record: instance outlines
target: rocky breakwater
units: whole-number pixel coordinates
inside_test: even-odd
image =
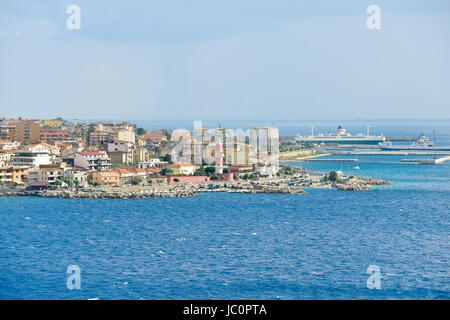
[[[251,193],[269,193],[290,194],[305,194],[306,192],[301,188],[297,186],[291,186],[284,184],[277,185],[265,184],[254,184]]]
[[[259,181],[245,182],[223,183],[214,184],[214,188],[208,188],[198,189],[199,192],[219,192],[242,193],[249,193],[253,194],[260,193],[266,193],[289,194],[302,194],[306,193],[300,186],[294,185],[289,185],[280,179],[281,180],[276,182],[270,181]]]
[[[116,199],[139,198],[154,198],[177,197],[193,196],[197,195],[197,192],[193,190],[177,189],[173,189],[169,190],[150,190],[128,191],[124,190],[112,191],[99,191],[91,192],[93,191],[70,190],[62,190],[40,191],[35,192],[26,194],[27,195],[56,198],[73,198],[96,199]]]
[[[372,186],[386,185],[390,185],[392,183],[391,182],[384,180],[380,179],[360,177],[356,178],[357,177],[351,177],[353,178],[344,179],[337,181],[333,183],[333,187],[334,187],[339,190],[357,191],[360,190],[370,190]]]

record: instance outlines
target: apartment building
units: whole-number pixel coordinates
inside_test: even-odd
[[[111,162],[106,152],[102,151],[98,151],[96,152],[76,152],[74,159],[74,166],[82,168],[91,171],[110,171],[111,167]]]
[[[58,142],[65,141],[69,140],[69,132],[67,131],[40,131],[40,141],[48,143],[53,143]]]
[[[52,157],[48,151],[37,151],[21,150],[17,150],[11,158],[11,164],[15,166],[19,166],[38,167],[41,165],[47,165],[52,163]]]
[[[27,183],[27,178],[28,174],[27,169],[29,168],[22,166],[7,166],[5,167],[0,167],[0,184],[5,185],[22,185]]]
[[[32,120],[19,120],[15,123],[16,129],[16,140],[21,142],[32,143],[38,143],[40,140],[40,123]]]
[[[111,164],[113,165],[128,164],[132,164],[134,161],[135,151],[135,147],[133,143],[126,141],[120,141],[116,140],[116,141],[108,143],[108,152],[111,158]]]

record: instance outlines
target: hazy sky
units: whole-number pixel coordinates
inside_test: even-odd
[[[309,0],[174,0],[110,1],[82,0],[64,1],[0,0],[0,116],[85,118],[208,119],[278,119],[431,118],[450,118],[450,0],[445,0],[351,0]],[[81,7],[81,30],[68,30],[66,9],[71,3]],[[381,30],[368,30],[366,8],[373,3],[381,8]]]

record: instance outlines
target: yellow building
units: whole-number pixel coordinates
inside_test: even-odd
[[[239,143],[235,142],[236,143],[226,144],[224,146],[224,152],[225,162],[224,164],[232,166],[251,166],[251,146],[248,144]]]
[[[64,123],[64,121],[62,120],[55,119],[51,120],[43,120],[42,122],[43,126],[48,127],[59,127],[63,125]]]
[[[119,173],[113,171],[109,172],[101,172],[95,171],[93,172],[89,172],[88,177],[88,179],[99,185],[104,185],[109,186],[120,185],[120,177]]]
[[[150,160],[151,159],[151,155],[149,151],[145,148],[140,146],[136,146],[136,149],[133,151],[135,152],[134,159],[136,162],[145,162]]]
[[[171,169],[172,169],[174,175],[192,175],[195,171],[197,167],[193,164],[180,162],[181,163],[172,164],[167,167]]]

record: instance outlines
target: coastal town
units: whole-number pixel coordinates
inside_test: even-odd
[[[284,193],[305,193],[304,187],[333,188],[345,190],[368,190],[371,185],[388,184],[381,180],[337,176],[308,172],[299,166],[280,165],[280,141],[278,128],[272,126],[252,127],[248,130],[248,136],[240,135],[221,127],[217,128],[197,127],[193,131],[161,129],[149,131],[132,123],[103,121],[93,122],[68,121],[61,118],[43,120],[0,118],[0,184],[3,195],[36,195],[49,197],[108,198],[129,198],[183,196],[194,195],[199,192]],[[313,156],[316,150],[305,147],[300,151]]]

